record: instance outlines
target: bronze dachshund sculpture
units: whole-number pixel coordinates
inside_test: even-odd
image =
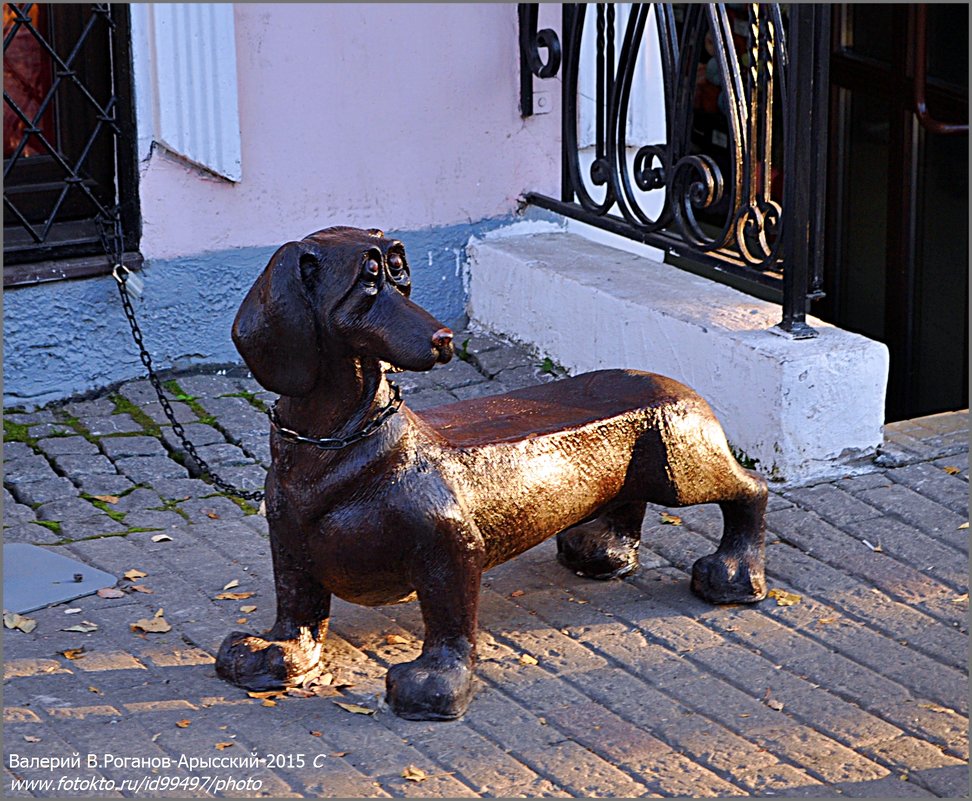
[[[719,549],[694,563],[691,588],[712,603],[750,603],[765,597],[764,544],[765,481],[738,465],[710,408],[695,392],[667,377],[629,370],[604,370],[529,388],[414,413],[404,406],[384,373],[388,367],[424,372],[452,357],[452,332],[410,300],[410,275],[403,245],[378,231],[336,226],[280,247],[247,295],[233,324],[233,340],[259,384],[282,396],[271,416],[271,466],[265,486],[277,602],[276,624],[261,636],[232,632],[221,645],[215,665],[219,676],[253,691],[292,686],[320,673],[331,595],[364,605],[392,604],[418,597],[426,630],[421,656],[387,671],[387,701],[397,714],[408,719],[454,719],[464,712],[472,696],[481,574],[556,534],[559,560],[577,573],[600,579],[626,575],[637,566],[640,531],[647,501],[673,506],[718,502],[725,522]]]

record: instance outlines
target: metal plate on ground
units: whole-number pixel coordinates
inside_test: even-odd
[[[3,548],[3,610],[25,613],[94,593],[99,589],[114,586],[117,581],[116,577],[71,558],[34,545],[23,543],[4,543]]]

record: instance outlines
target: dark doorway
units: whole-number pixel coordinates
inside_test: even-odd
[[[834,6],[834,43],[831,62],[831,118],[825,299],[814,306],[813,313],[837,325],[888,344],[891,360],[886,416],[889,422],[968,406],[968,5],[850,5]]]

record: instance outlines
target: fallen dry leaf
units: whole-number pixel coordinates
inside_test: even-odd
[[[952,600],[952,603],[960,604],[963,603],[968,602],[969,598],[969,594],[965,593],[957,597]]]
[[[375,715],[376,711],[368,707],[352,703],[348,703],[335,701],[333,703],[343,709],[354,714],[371,715]]]
[[[283,690],[271,690],[267,691],[248,691],[247,695],[252,698],[259,699],[264,699],[277,698],[283,695],[286,692]]]
[[[147,633],[164,633],[171,630],[171,625],[162,617],[158,616],[150,619],[140,619],[130,626],[132,631],[140,630]]]
[[[400,635],[396,634],[388,634],[385,638],[385,642],[390,645],[403,644],[408,644],[408,639]]]
[[[769,707],[777,711],[781,711],[783,708],[783,703],[772,697],[770,688],[766,688],[761,700]]]
[[[253,596],[254,592],[223,592],[215,595],[215,600],[244,600]]]
[[[530,654],[523,653],[519,658],[520,664],[527,665],[538,665],[538,660]]]
[[[88,686],[88,691],[93,693],[95,694],[102,695],[103,693],[101,690],[94,686]]]
[[[213,519],[215,520],[220,519],[218,514],[214,511],[210,510],[206,510],[205,513],[208,518]]]
[[[943,469],[947,474],[952,475],[956,475],[960,473],[961,469],[957,467],[953,466],[945,466]]]
[[[257,610],[257,606],[253,605],[244,605],[240,607],[240,612],[247,614],[251,613]]]
[[[23,738],[26,742],[31,743],[36,743],[41,742],[41,738],[33,735],[24,735]]]
[[[97,595],[102,598],[111,599],[124,598],[125,594],[122,590],[115,588],[109,587],[100,589],[97,591]]]
[[[402,772],[402,777],[410,781],[419,782],[427,780],[429,777],[423,770],[413,765],[408,765]]]
[[[520,589],[519,589],[512,591],[510,594],[511,597],[520,597],[524,595],[524,591]]]
[[[264,699],[262,702],[262,706],[267,707],[275,707],[277,704],[277,702],[271,699]]]
[[[10,629],[17,629],[29,634],[36,628],[37,624],[36,620],[23,616],[17,613],[4,612],[3,618],[4,626]]]
[[[957,530],[961,530],[968,529],[969,527],[969,522],[967,521],[959,525]]]
[[[833,617],[827,617],[818,619],[817,624],[819,626],[828,625],[837,622],[839,619],[839,617],[835,616]]]
[[[336,758],[341,758],[347,755],[350,752],[335,752],[330,754],[331,757]]]
[[[239,579],[233,579],[224,585],[222,589],[224,591],[232,589],[239,586]]]
[[[152,542],[159,542],[172,541],[172,537],[167,534],[158,534],[151,537]]]
[[[61,629],[61,631],[71,632],[88,633],[98,630],[98,625],[86,620],[79,624],[64,628]]]
[[[681,526],[683,522],[681,518],[666,512],[660,513],[660,517],[662,524],[677,526]]]
[[[235,744],[232,742],[217,742],[214,747],[219,750],[223,750],[227,748],[231,747]]]
[[[146,577],[148,574],[138,569],[132,569],[123,574],[123,577],[131,581],[134,581],[140,578]]]
[[[937,705],[933,704],[927,704],[923,703],[918,705],[921,707],[936,712],[951,715],[957,715],[958,713],[951,709]]]
[[[287,690],[287,695],[294,697],[303,698],[316,697],[318,694],[310,690],[299,687],[294,687]]]
[[[175,725],[180,728],[186,728],[191,725],[191,720],[187,719],[184,719],[177,721]]]
[[[245,624],[248,622],[248,618],[244,617],[239,617],[235,622],[240,625]]]
[[[776,600],[778,606],[791,606],[801,602],[801,596],[781,589],[771,589],[767,596]]]
[[[323,674],[317,678],[316,683],[323,685],[331,685],[333,680],[333,674],[329,672]]]
[[[147,594],[154,594],[154,590],[150,588],[141,585],[133,584],[129,589],[142,593]]]
[[[310,730],[309,733],[312,736],[316,737],[320,737],[322,736],[322,732],[314,730]]]
[[[83,646],[82,648],[65,650],[60,652],[62,656],[70,660],[75,660],[83,658],[86,649]]]
[[[97,500],[113,505],[118,503],[120,499],[119,496],[109,495],[96,495],[91,497]]]
[[[454,775],[454,772],[432,774],[428,774],[421,769],[414,765],[409,765],[402,772],[402,777],[408,780],[416,782],[421,782],[431,778]],[[347,752],[343,752],[339,755],[343,756]]]

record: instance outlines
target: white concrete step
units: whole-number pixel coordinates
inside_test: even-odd
[[[817,339],[792,340],[775,327],[780,319],[780,307],[643,256],[627,253],[562,231],[472,240],[469,246],[470,316],[477,323],[532,346],[575,373],[611,367],[639,369],[667,375],[696,389],[715,410],[738,457],[770,480],[796,485],[858,470],[881,443],[889,351],[881,344],[809,317],[808,323],[819,331]]]

